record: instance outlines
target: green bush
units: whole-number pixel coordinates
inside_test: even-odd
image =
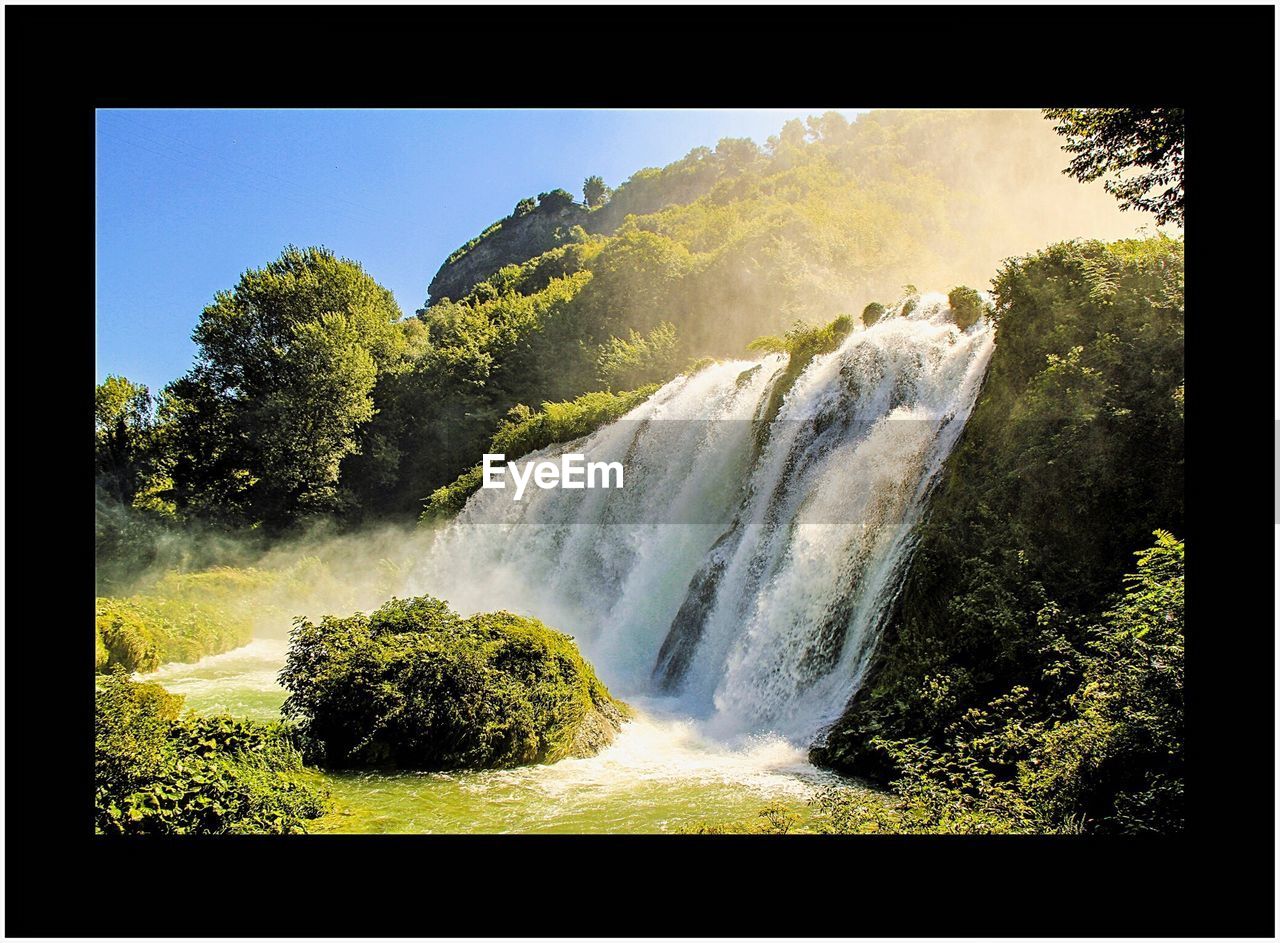
[[[865,327],[869,327],[873,325],[883,318],[887,310],[883,304],[876,302],[870,302],[864,309],[862,313],[862,321]]]
[[[784,352],[788,354],[788,364],[773,385],[760,427],[762,435],[780,410],[784,397],[815,356],[835,351],[852,330],[854,321],[847,315],[841,315],[825,326],[809,327],[798,323],[782,337],[770,336],[758,337],[747,345],[748,350],[761,353]]]
[[[615,393],[603,391],[584,394],[572,401],[542,404],[542,409],[537,412],[522,404],[512,409],[491,438],[487,452],[504,455],[509,461],[554,444],[576,440],[621,417],[639,405],[660,388],[657,383],[627,392]],[[481,466],[474,466],[448,485],[434,491],[428,498],[420,519],[424,523],[448,518],[460,511],[470,496],[481,487]]]
[[[101,679],[95,702],[95,830],[100,834],[214,834],[239,832],[290,833],[306,831],[306,822],[325,814],[328,795],[303,767],[301,757],[282,727],[219,716],[178,718],[183,699],[154,684],[135,683],[120,670]]]
[[[872,739],[868,747],[881,753],[897,772],[892,794],[868,797],[829,789],[820,799],[829,831],[1172,833],[1184,828],[1184,544],[1165,531],[1155,531],[1156,544],[1138,554],[1137,572],[1125,577],[1126,591],[1086,635],[1078,651],[1063,646],[1044,660],[1043,675],[1059,684],[1057,697],[1019,684],[983,706],[973,705],[954,716],[940,735],[929,739]]]
[[[597,356],[598,378],[608,388],[634,389],[643,385],[666,380],[677,372],[679,342],[674,326],[666,321],[645,336],[634,330],[630,331],[628,339],[612,337],[602,345]]]
[[[500,424],[490,443],[490,451],[504,453],[509,460],[555,444],[572,441],[587,435],[604,425],[616,420],[641,404],[659,388],[659,384],[651,384],[628,392],[598,392],[588,393],[568,402],[542,404],[542,409],[537,412],[518,407]]]
[[[194,662],[207,655],[221,653],[245,644],[252,638],[252,622],[245,616],[236,616],[208,602],[196,602],[188,595],[167,596],[148,594],[124,598],[98,597],[96,601],[96,666],[100,673],[118,666],[130,672],[150,672],[167,662]]]
[[[461,618],[438,599],[425,596],[406,600],[393,599],[369,616],[326,617],[317,624],[298,618],[291,634],[289,653],[279,680],[289,692],[282,711],[296,719],[326,765],[341,767],[385,767],[430,770],[504,768],[593,754],[610,742],[626,713],[626,707],[613,699],[569,638],[534,620],[503,612]]]
[[[1184,626],[1184,543],[1164,531],[1156,531],[1157,544],[1139,554],[1137,572],[1126,578],[1127,591],[1088,643],[1089,653],[1080,687],[1071,700],[1072,718],[1047,732],[1028,761],[1020,766],[1020,785],[1030,800],[1059,822],[1079,816],[1091,830],[1106,832],[1173,832],[1183,828],[1185,630]]]
[[[957,326],[965,330],[976,323],[987,312],[987,307],[981,296],[976,290],[964,286],[960,286],[951,290],[948,296],[948,303]]]
[[[98,671],[105,671],[117,665],[128,671],[151,672],[167,661],[194,662],[207,655],[226,651],[247,643],[253,634],[248,622],[229,622],[217,611],[205,606],[151,596],[135,596],[123,599],[99,597],[96,603],[96,630],[98,649]]]
[[[560,187],[551,191],[538,194],[538,210],[552,212],[573,206],[575,202],[573,195]]]

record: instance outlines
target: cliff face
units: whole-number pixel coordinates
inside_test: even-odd
[[[448,298],[457,300],[467,295],[476,285],[506,265],[522,263],[569,241],[572,228],[585,223],[591,212],[584,207],[572,204],[555,208],[543,206],[520,216],[511,216],[493,225],[473,241],[456,252],[441,266],[429,285],[429,304]]]

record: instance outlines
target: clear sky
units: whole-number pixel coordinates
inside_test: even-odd
[[[101,110],[97,117],[97,379],[114,372],[157,389],[189,368],[196,348],[189,338],[200,312],[218,290],[232,288],[244,270],[266,265],[288,244],[322,245],[357,261],[393,293],[407,316],[424,304],[427,284],[447,254],[511,211],[518,199],[561,186],[579,196],[584,177],[598,173],[613,187],[642,167],[667,164],[699,145],[713,146],[722,136],[751,137],[761,144],[787,120],[834,109],[817,105],[792,111],[618,110],[419,111],[405,110]],[[857,109],[835,108],[852,118]]]

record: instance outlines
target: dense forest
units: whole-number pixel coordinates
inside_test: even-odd
[[[990,322],[996,347],[971,416],[931,495],[907,570],[858,693],[810,751],[816,764],[876,783],[878,791],[827,789],[817,801],[820,831],[1173,831],[1182,827],[1183,251],[1181,237],[1128,238],[1140,217],[1181,224],[1180,112],[1143,120],[1106,110],[872,112],[851,123],[835,113],[790,122],[764,145],[730,138],[610,187],[588,177],[581,202],[561,188],[528,197],[440,265],[417,312],[407,314],[363,266],[320,247],[290,248],[215,296],[198,318],[193,367],[158,392],[110,375],[95,395],[99,830],[106,831],[302,831],[326,809],[323,784],[308,767],[480,768],[542,762],[600,751],[628,713],[563,634],[505,611],[462,618],[434,597],[387,601],[404,561],[382,543],[388,533],[442,526],[479,486],[479,455],[497,450],[512,458],[584,436],[630,412],[670,380],[723,358],[780,354],[788,359],[761,418],[767,426],[812,358],[918,303],[917,285],[941,288],[958,331]],[[305,592],[336,616],[296,622],[283,682],[290,695],[281,725],[182,715],[177,698],[128,676],[238,647],[269,620],[289,622]],[[1144,186],[1112,182],[1133,137],[1150,142]],[[703,831],[789,831],[783,813],[736,824],[709,812]],[[357,545],[369,560],[361,574],[339,565]]]

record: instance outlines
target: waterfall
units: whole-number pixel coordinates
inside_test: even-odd
[[[786,394],[775,418],[764,424],[765,405],[787,362],[781,354],[753,361],[721,362],[673,380],[622,419],[581,440],[525,456],[521,461],[580,451],[591,461],[622,461],[627,473],[623,490],[528,490],[518,503],[508,490],[480,490],[437,536],[414,576],[412,590],[442,596],[462,612],[502,609],[533,615],[573,636],[606,683],[622,697],[662,698],[725,739],[771,731],[799,744],[809,743],[841,710],[857,686],[902,576],[927,494],[972,409],[993,345],[993,329],[985,319],[963,332],[950,321],[945,295],[924,295],[915,306],[901,306],[870,328],[854,330],[834,352],[813,358]]]

